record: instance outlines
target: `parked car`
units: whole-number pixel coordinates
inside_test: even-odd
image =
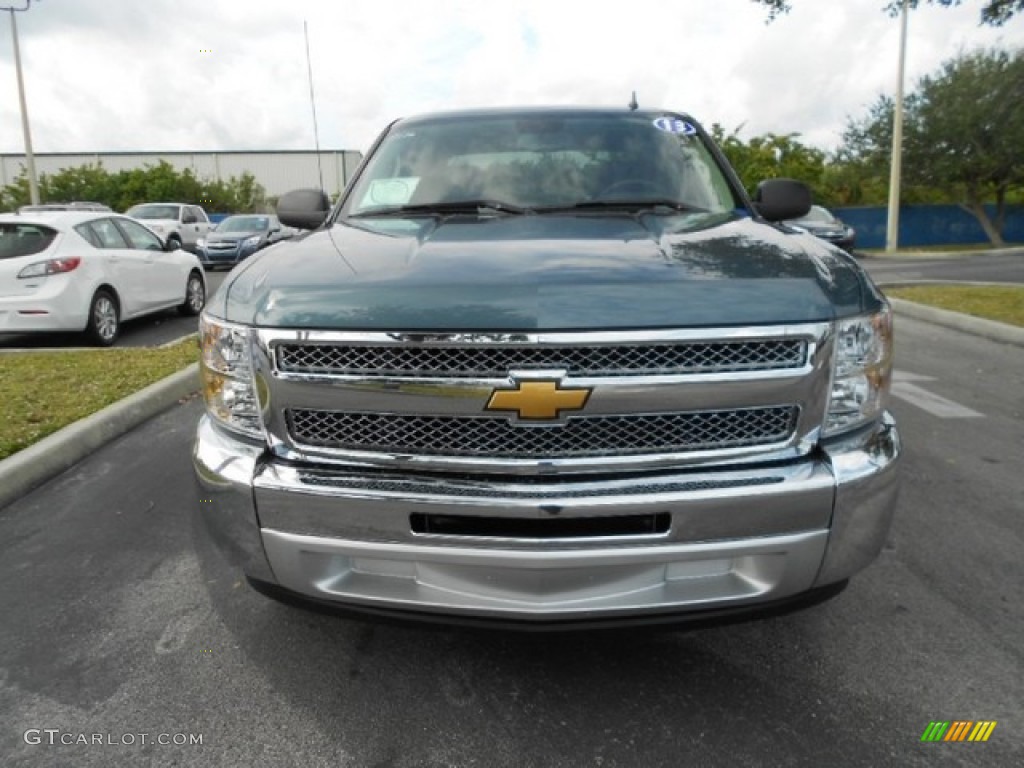
[[[111,346],[117,339],[122,321],[176,307],[185,315],[198,315],[205,305],[206,288],[203,270],[196,255],[165,244],[157,235],[135,220],[111,212],[44,212],[32,214],[0,214],[0,332],[82,331],[96,345]]]
[[[233,266],[257,251],[294,234],[293,230],[283,227],[275,215],[258,214],[230,215],[217,224],[207,237],[199,241],[198,254],[205,267]]]
[[[140,221],[155,232],[166,242],[195,253],[199,250],[198,242],[207,236],[212,226],[207,214],[201,206],[178,203],[147,203],[134,206],[124,214]]]
[[[79,201],[64,203],[46,203],[34,205],[26,205],[18,208],[18,213],[31,213],[61,211],[102,211],[109,212],[113,210],[110,207],[100,203]]]
[[[789,179],[765,180],[752,201],[708,134],[686,114],[623,107],[479,110],[401,118],[385,130],[334,208],[321,189],[285,193],[276,209],[281,222],[310,232],[255,254],[227,277],[201,317],[201,373],[206,410],[197,427],[192,461],[211,535],[257,587],[269,594],[382,614],[532,627],[716,619],[792,608],[834,595],[882,551],[896,506],[901,441],[887,406],[893,359],[892,311],[885,297],[859,265],[820,240],[790,232],[781,222],[805,216],[812,200],[808,186]]]
[[[832,243],[850,253],[854,250],[856,235],[855,230],[845,224],[826,208],[818,205],[813,205],[806,215],[786,222],[791,227],[800,231],[809,233],[819,238]]]

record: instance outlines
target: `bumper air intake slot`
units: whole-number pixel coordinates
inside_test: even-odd
[[[590,538],[654,535],[668,533],[672,517],[668,512],[644,515],[610,516],[578,518],[491,518],[470,516],[417,514],[409,516],[413,533],[452,536],[528,539]]]

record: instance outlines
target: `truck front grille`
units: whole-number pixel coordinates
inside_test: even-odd
[[[293,408],[285,413],[291,438],[299,445],[337,450],[425,456],[456,456],[504,459],[544,459],[594,457],[706,451],[784,443],[792,437],[797,422],[798,406],[782,406],[683,413],[638,414],[611,416],[571,417],[563,424],[520,427],[505,419],[491,417],[431,416],[331,411]]]
[[[564,369],[571,376],[619,376],[674,375],[791,369],[802,367],[807,360],[807,342],[802,339],[700,341],[574,346],[527,346],[510,343],[502,346],[368,345],[316,343],[288,343],[277,346],[277,367],[288,373],[375,377],[408,376],[438,378],[505,378],[511,370]]]

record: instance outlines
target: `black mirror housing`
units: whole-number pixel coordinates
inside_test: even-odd
[[[316,229],[324,223],[330,210],[330,201],[324,190],[314,189],[300,189],[286,193],[279,199],[276,209],[278,218],[284,225],[301,229]]]
[[[759,183],[756,190],[754,201],[757,212],[768,221],[779,221],[800,218],[809,212],[812,202],[811,190],[807,184],[791,179],[779,178],[766,180]]]

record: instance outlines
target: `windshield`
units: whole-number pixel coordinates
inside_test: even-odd
[[[838,222],[833,215],[825,208],[818,206],[812,206],[809,212],[801,218],[794,221],[798,223],[813,224],[834,224]]]
[[[269,229],[269,218],[265,216],[233,216],[225,219],[216,226],[215,231],[225,233],[240,233],[264,231]]]
[[[346,201],[345,214],[364,215],[410,208],[421,211],[436,205],[449,208],[461,201],[474,202],[497,209],[534,211],[620,203],[657,203],[718,213],[733,210],[738,204],[720,168],[694,126],[687,119],[673,115],[580,112],[474,116],[460,115],[415,119],[396,124],[375,151]]]
[[[126,213],[126,215],[137,219],[143,219],[156,220],[160,219],[167,220],[178,220],[178,206],[171,205],[145,204],[132,207]]]
[[[0,222],[0,259],[13,258],[41,253],[47,249],[57,236],[57,231],[51,228],[35,224],[6,222]]]

